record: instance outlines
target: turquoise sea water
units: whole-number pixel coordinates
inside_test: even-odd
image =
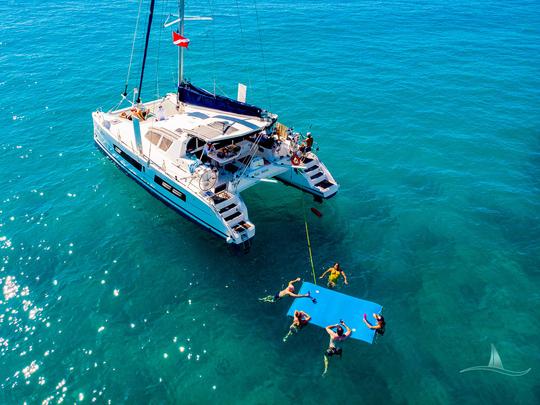
[[[310,326],[284,344],[282,340],[290,321],[285,317],[288,301],[266,306],[256,301],[298,275],[310,279],[300,192],[282,185],[263,183],[243,193],[258,232],[249,255],[232,252],[222,241],[179,216],[126,177],[93,147],[91,110],[115,106],[124,88],[138,1],[3,1],[0,5],[0,191],[0,403],[78,402],[119,403],[425,403],[538,403],[540,396],[540,223],[540,6],[535,1],[317,1],[217,0],[188,5],[188,14],[214,16],[213,22],[190,22],[185,31],[192,42],[186,56],[186,74],[194,83],[234,97],[237,82],[248,83],[248,100],[278,113],[283,122],[314,133],[321,156],[343,187],[335,198],[318,207],[324,217],[308,216],[316,269],[320,271],[339,260],[351,280],[341,291],[383,304],[388,332],[372,346],[354,340],[345,344],[343,359],[332,359],[328,375],[322,379],[322,354],[328,339],[323,330]],[[176,4],[158,1],[143,99],[175,89],[175,51],[160,23]],[[467,367],[488,365],[491,344],[495,345],[507,370],[532,370],[521,378],[486,372],[458,372]],[[140,70],[140,41],[133,66],[133,80]]]

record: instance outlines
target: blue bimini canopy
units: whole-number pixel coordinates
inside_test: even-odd
[[[225,97],[213,94],[205,90],[192,85],[191,83],[183,82],[178,87],[178,97],[180,101],[190,104],[232,113],[251,116],[261,117],[263,110],[255,106],[244,103]]]
[[[298,294],[306,294],[309,290],[311,295],[317,302],[313,304],[312,300],[305,298],[296,298],[289,309],[287,315],[292,317],[295,310],[302,310],[312,317],[310,323],[324,328],[330,325],[336,325],[341,319],[352,329],[351,339],[357,339],[372,344],[374,339],[375,331],[367,327],[362,319],[365,312],[370,323],[374,324],[373,313],[381,314],[382,307],[378,304],[353,297],[307,282],[304,282]]]

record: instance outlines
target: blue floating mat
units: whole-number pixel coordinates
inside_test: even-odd
[[[289,309],[287,315],[292,317],[295,310],[302,310],[309,314],[312,318],[310,323],[324,328],[330,325],[338,324],[341,318],[351,329],[352,331],[350,338],[364,341],[369,343],[373,343],[375,331],[368,328],[364,323],[362,319],[365,312],[368,317],[368,321],[373,324],[375,323],[372,314],[376,313],[380,314],[382,310],[382,306],[378,304],[350,296],[304,281],[298,294],[306,294],[309,290],[312,297],[318,301],[315,305],[310,298],[296,298]]]

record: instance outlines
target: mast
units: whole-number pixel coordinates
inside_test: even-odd
[[[138,94],[137,103],[140,103],[141,99],[142,88],[144,72],[147,55],[148,46],[152,23],[155,0],[151,0],[150,6],[150,10],[146,35],[145,45],[143,59],[139,86],[138,90]]]
[[[179,34],[184,37],[185,4],[185,0],[179,0],[178,7],[179,17],[178,26]],[[178,55],[178,84],[181,84],[183,81],[183,69],[184,51],[184,47],[180,46],[178,50],[179,54]]]

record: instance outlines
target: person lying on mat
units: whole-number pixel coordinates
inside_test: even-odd
[[[310,298],[310,291],[306,294],[300,295],[295,293],[294,283],[301,281],[300,276],[294,280],[289,281],[288,286],[284,289],[280,291],[273,295],[269,295],[263,298],[259,298],[260,301],[272,303],[279,301],[282,297],[289,296],[293,298],[304,298],[302,297]],[[314,300],[314,298],[311,299]]]
[[[342,354],[341,342],[347,339],[351,334],[351,329],[347,326],[343,320],[340,320],[340,323],[335,325],[330,325],[325,328],[330,337],[329,348],[325,351],[324,360],[324,370],[323,375],[325,375],[328,369],[329,360],[328,359],[334,355],[338,355],[341,356]],[[343,329],[343,325],[346,329],[345,333]],[[333,332],[334,327],[337,331]]]
[[[385,332],[385,321],[383,316],[379,314],[373,313],[373,317],[374,317],[377,323],[376,325],[372,325],[367,319],[367,316],[364,312],[363,319],[364,322],[368,328],[376,331],[376,333],[382,336]]]
[[[293,323],[290,326],[289,331],[285,337],[283,338],[283,342],[286,342],[288,338],[294,334],[298,333],[302,328],[308,324],[311,319],[310,315],[303,311],[295,310],[293,319]]]
[[[344,284],[348,285],[348,283],[347,278],[345,273],[341,268],[339,264],[340,263],[335,263],[334,266],[326,270],[326,271],[318,278],[323,279],[327,273],[330,273],[328,277],[328,282],[327,286],[332,289],[336,287],[337,282],[340,276],[343,276],[344,282]]]

